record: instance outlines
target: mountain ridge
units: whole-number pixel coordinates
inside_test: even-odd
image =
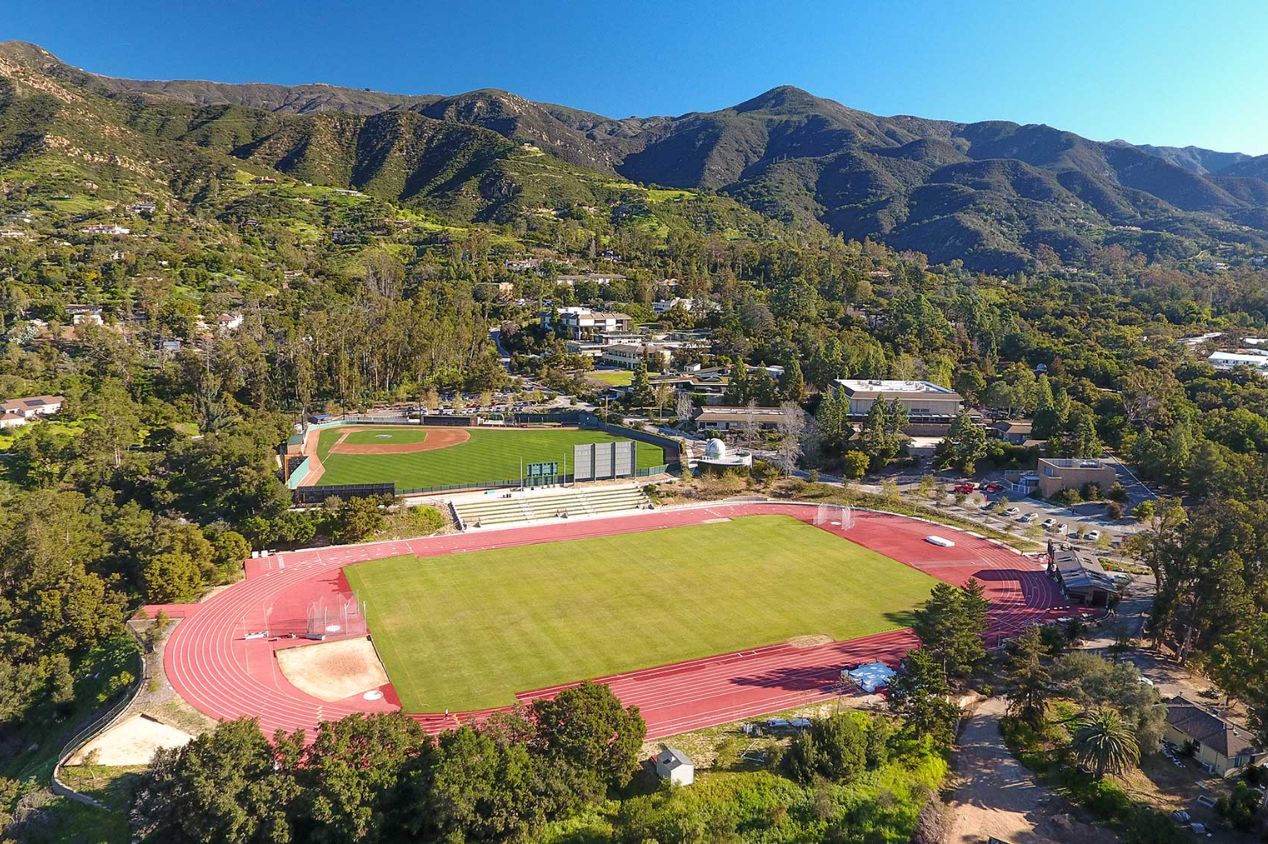
[[[1042,247],[1075,264],[1103,245],[1118,244],[1153,257],[1182,257],[1213,244],[1235,249],[1268,250],[1268,157],[1201,149],[1095,141],[1050,126],[998,120],[967,123],[905,115],[884,118],[783,84],[728,108],[666,116],[614,118],[489,88],[453,95],[389,94],[323,85],[120,80],[72,68],[35,44],[0,43],[0,75],[63,100],[90,93],[123,109],[141,132],[160,122],[159,135],[307,178],[372,190],[406,201],[430,202],[441,210],[496,217],[486,203],[451,200],[474,185],[487,201],[490,191],[504,201],[524,188],[510,173],[517,146],[539,150],[570,174],[563,181],[594,182],[596,173],[650,185],[727,195],[767,216],[795,225],[824,225],[848,237],[879,239],[896,248],[924,251],[935,262],[961,261],[975,269],[1010,272],[1033,266]],[[600,202],[593,190],[543,191],[540,201]]]

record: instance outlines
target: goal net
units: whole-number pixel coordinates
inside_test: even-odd
[[[340,597],[328,598],[324,597],[310,603],[307,609],[306,628],[306,635],[315,638],[353,634],[364,635],[368,632],[361,606],[355,597],[344,598]]]
[[[817,506],[814,521],[814,526],[847,530],[853,526],[853,512],[850,506],[830,504],[821,504]]]

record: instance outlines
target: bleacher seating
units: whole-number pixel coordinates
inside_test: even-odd
[[[584,516],[646,508],[649,502],[639,486],[599,486],[588,488],[568,488],[515,492],[508,498],[501,493],[471,500],[453,503],[453,508],[465,527],[469,528],[553,518]]]

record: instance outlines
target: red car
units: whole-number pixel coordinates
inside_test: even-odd
[[[1002,492],[1004,488],[1002,484],[993,482],[984,486],[984,491],[990,494],[996,494]]]
[[[970,482],[965,482],[957,485],[953,487],[953,491],[956,493],[968,494],[973,492],[976,485]]]

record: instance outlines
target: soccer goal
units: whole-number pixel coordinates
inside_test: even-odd
[[[814,521],[815,526],[845,530],[852,528],[854,524],[852,508],[845,505],[821,504],[817,506]]]
[[[329,636],[344,635],[365,635],[368,631],[361,605],[355,597],[341,598],[328,598],[324,597],[310,603],[307,610],[306,629],[306,638],[321,639]]]

